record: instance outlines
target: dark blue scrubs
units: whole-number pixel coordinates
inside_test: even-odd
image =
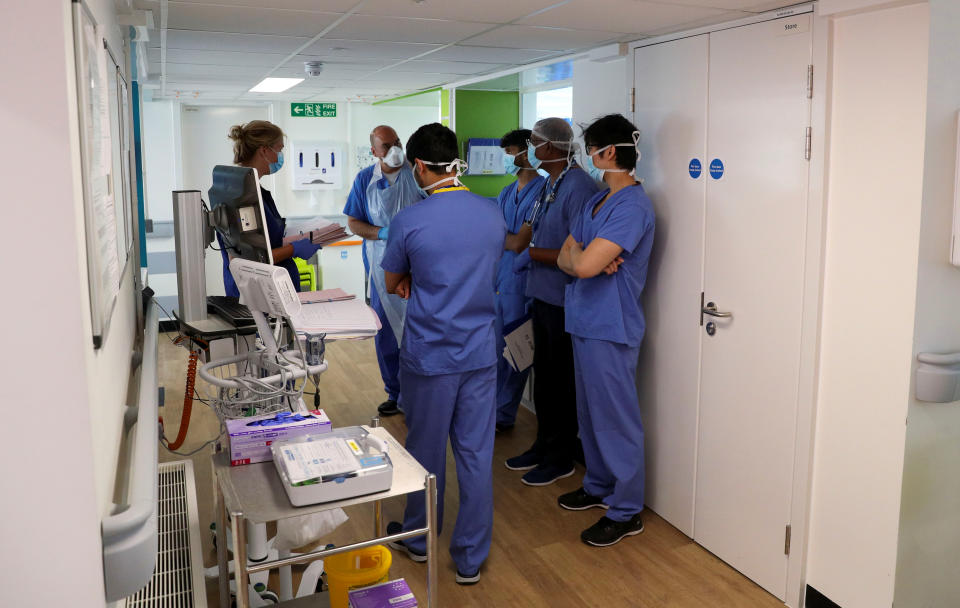
[[[279,213],[271,193],[261,186],[261,192],[268,235],[271,248],[277,248],[283,245],[283,240],[286,221]],[[229,256],[219,233],[217,233],[218,244],[221,250],[223,262],[223,275],[225,292],[227,296],[239,297],[239,291],[229,269]],[[286,269],[296,290],[300,292],[300,280],[298,267],[292,257],[274,264]]]

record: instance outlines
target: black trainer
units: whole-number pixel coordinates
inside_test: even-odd
[[[406,553],[409,558],[413,561],[419,563],[427,561],[427,554],[417,552],[410,548],[402,541],[396,541],[394,542],[389,542],[388,546],[399,551]],[[402,524],[399,522],[389,522],[386,531],[388,535],[393,535],[402,532]]]
[[[614,545],[625,537],[640,534],[644,529],[640,513],[637,513],[628,520],[623,522],[614,521],[604,516],[595,524],[581,533],[581,540],[586,544],[598,547],[604,547]]]
[[[602,498],[590,495],[582,487],[574,491],[563,494],[557,498],[559,506],[565,509],[575,511],[585,510],[594,507],[608,509],[608,505],[604,503]]]
[[[505,462],[506,468],[516,471],[524,471],[532,469],[539,465],[542,459],[540,455],[531,449],[518,456],[508,458]]]
[[[379,405],[377,409],[378,413],[382,416],[386,417],[395,415],[401,413],[401,410],[399,409],[397,401],[393,400],[387,400]]]

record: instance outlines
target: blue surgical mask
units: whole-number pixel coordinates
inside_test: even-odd
[[[605,170],[597,168],[594,163],[592,155],[585,155],[583,166],[582,168],[595,180],[599,182],[603,181],[603,177]]]
[[[269,164],[270,174],[276,173],[282,168],[284,160],[283,153],[284,152],[280,151],[277,156],[277,161]]]
[[[510,175],[518,175],[520,168],[515,163],[515,156],[508,154],[504,153],[503,158],[503,162],[504,170],[505,174]]]
[[[541,146],[546,144],[548,142],[544,142],[538,145],[534,145],[532,142],[528,144],[527,155],[528,161],[533,169],[537,169],[541,166],[543,161],[537,158],[536,153],[536,149]]]

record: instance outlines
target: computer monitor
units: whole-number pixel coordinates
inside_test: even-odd
[[[227,248],[229,256],[272,265],[273,259],[257,171],[253,168],[219,165],[213,168],[213,184],[208,193],[211,211],[211,222],[217,231],[221,246]]]

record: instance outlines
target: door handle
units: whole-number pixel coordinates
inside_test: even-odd
[[[714,302],[708,302],[701,310],[702,314],[705,314],[713,317],[720,318],[732,318],[734,313],[730,312],[723,312],[718,310]]]

